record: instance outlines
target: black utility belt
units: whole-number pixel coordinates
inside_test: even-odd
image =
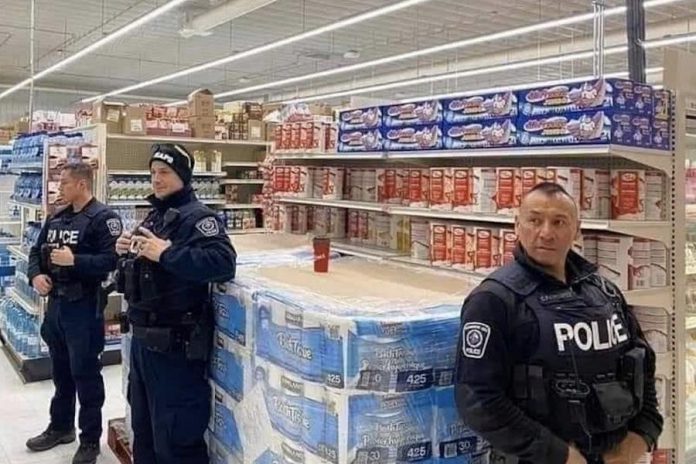
[[[165,353],[184,350],[191,334],[190,328],[184,327],[153,327],[131,326],[133,336],[143,342],[147,348],[153,351]]]

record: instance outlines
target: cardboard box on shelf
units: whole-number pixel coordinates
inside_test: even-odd
[[[189,124],[193,137],[197,138],[208,139],[215,139],[215,127],[216,125],[214,117],[190,117],[189,120]]]
[[[611,218],[617,220],[645,220],[646,183],[644,170],[619,169],[611,171]]]
[[[453,206],[453,200],[454,190],[452,172],[452,168],[431,168],[430,173],[430,190],[429,199],[431,208],[441,210],[451,210]]]
[[[647,289],[651,287],[651,240],[640,238],[633,238],[633,242],[630,251],[630,255],[631,259],[629,263],[629,279],[628,286],[630,290]]]
[[[441,222],[430,222],[430,261],[432,265],[441,266],[450,266],[452,263],[449,251],[451,242],[450,235],[451,231],[447,223]]]
[[[611,203],[610,180],[610,174],[608,170],[586,168],[582,169],[581,196],[580,208],[581,218],[586,219],[606,219],[610,218]]]
[[[561,185],[571,197],[575,200],[576,204],[580,204],[582,200],[582,180],[583,174],[581,168],[563,167],[548,167],[546,170],[546,181]]]
[[[412,220],[410,224],[411,256],[412,258],[422,260],[430,260],[430,226],[428,221],[420,221]]]
[[[668,283],[668,254],[667,249],[663,243],[656,241],[651,241],[650,245],[651,255],[651,267],[650,271],[651,283],[651,287],[665,287]]]
[[[500,232],[501,256],[501,266],[503,266],[514,261],[514,251],[517,245],[517,237],[513,229],[501,229]]]
[[[450,260],[453,268],[464,270],[474,270],[475,239],[473,227],[454,223],[449,225],[451,242],[449,248]]]
[[[248,123],[248,140],[258,141],[262,141],[266,139],[266,124],[259,120],[250,120]]]
[[[633,242],[633,237],[629,237],[616,235],[603,235],[598,235],[597,242],[597,259],[598,271],[600,275],[608,279],[618,286],[622,290],[629,290],[629,276],[630,252]]]
[[[520,169],[522,181],[521,194],[523,196],[531,190],[537,185],[546,181],[546,168],[528,167],[524,167]]]
[[[473,172],[471,168],[459,168],[457,167],[452,169],[453,196],[452,203],[454,211],[461,212],[469,212],[472,210],[473,200],[472,188],[473,184]]]
[[[655,171],[649,170],[645,172],[646,186],[646,206],[645,210],[646,220],[663,220],[665,216],[663,196],[665,192],[665,178],[661,171]]]
[[[123,120],[122,125],[123,129],[123,133],[127,135],[142,136],[146,135],[146,115],[145,108],[138,106],[126,106],[123,111]]]
[[[188,95],[188,101],[189,117],[215,117],[214,102],[214,98],[212,92],[207,89],[198,89]]]
[[[472,190],[473,200],[472,209],[474,212],[485,213],[496,212],[497,207],[496,202],[497,174],[496,168],[477,168],[472,169]]]
[[[514,214],[517,209],[520,205],[521,200],[522,184],[521,172],[519,168],[497,168],[497,176],[496,201],[497,211],[499,214],[510,215]]]
[[[475,241],[475,253],[474,270],[478,271],[487,272],[492,271],[500,267],[501,261],[501,246],[499,230],[495,228],[479,227],[474,227]]]
[[[106,123],[107,133],[122,133],[122,112],[125,106],[125,104],[117,102],[109,102],[102,100],[98,100],[93,103],[92,123]]]
[[[407,188],[407,194],[405,200],[406,206],[421,208],[427,208],[429,204],[430,176],[430,170],[426,168],[424,169],[415,168],[413,169],[408,169],[406,181],[408,183]]]

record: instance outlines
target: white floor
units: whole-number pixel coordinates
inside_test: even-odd
[[[49,402],[53,392],[53,385],[51,381],[23,384],[12,367],[4,352],[0,349],[0,464],[71,464],[73,455],[78,447],[77,442],[67,445],[62,445],[43,453],[33,453],[26,449],[25,443],[28,438],[42,432],[48,424],[48,414]],[[104,426],[99,464],[119,464],[106,443],[106,422],[110,419],[125,416],[125,401],[121,393],[121,365],[105,367],[103,372],[106,390],[106,402],[103,410]]]

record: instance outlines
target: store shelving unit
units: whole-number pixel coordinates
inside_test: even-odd
[[[595,145],[540,147],[519,147],[499,149],[448,150],[424,152],[330,153],[274,153],[273,158],[278,165],[336,166],[345,167],[426,167],[445,166],[480,167],[570,166],[607,169],[653,169],[661,171],[666,177],[665,204],[665,220],[659,221],[582,220],[582,231],[606,232],[655,240],[665,244],[668,250],[668,286],[626,291],[624,295],[630,305],[665,309],[670,316],[667,330],[669,341],[668,351],[657,355],[657,375],[665,381],[667,392],[661,403],[665,409],[665,428],[657,446],[668,454],[671,464],[686,464],[687,448],[696,463],[696,397],[692,401],[694,410],[690,412],[692,441],[688,441],[687,405],[685,367],[685,332],[687,327],[696,329],[696,303],[692,317],[686,319],[684,245],[685,218],[684,210],[684,163],[687,144],[695,145],[696,137],[686,135],[686,112],[690,104],[696,116],[696,77],[689,69],[696,69],[696,56],[669,49],[664,58],[664,86],[674,92],[672,152],[615,145]],[[417,218],[448,220],[510,227],[514,224],[513,216],[446,211],[357,201],[279,196],[274,199],[279,204],[320,206],[350,209]],[[433,267],[428,260],[415,259],[403,252],[369,246],[340,239],[332,239],[331,248],[343,254],[422,267]],[[482,279],[486,274],[443,268],[471,278]],[[694,278],[694,293],[696,302],[696,278]]]

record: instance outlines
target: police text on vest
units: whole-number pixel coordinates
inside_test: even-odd
[[[614,314],[611,318],[604,321],[578,322],[573,325],[566,323],[555,323],[554,328],[559,352],[565,352],[567,347],[566,342],[572,341],[581,350],[586,352],[591,351],[601,351],[610,349],[628,340],[628,336],[625,331],[622,321],[618,315]]]

